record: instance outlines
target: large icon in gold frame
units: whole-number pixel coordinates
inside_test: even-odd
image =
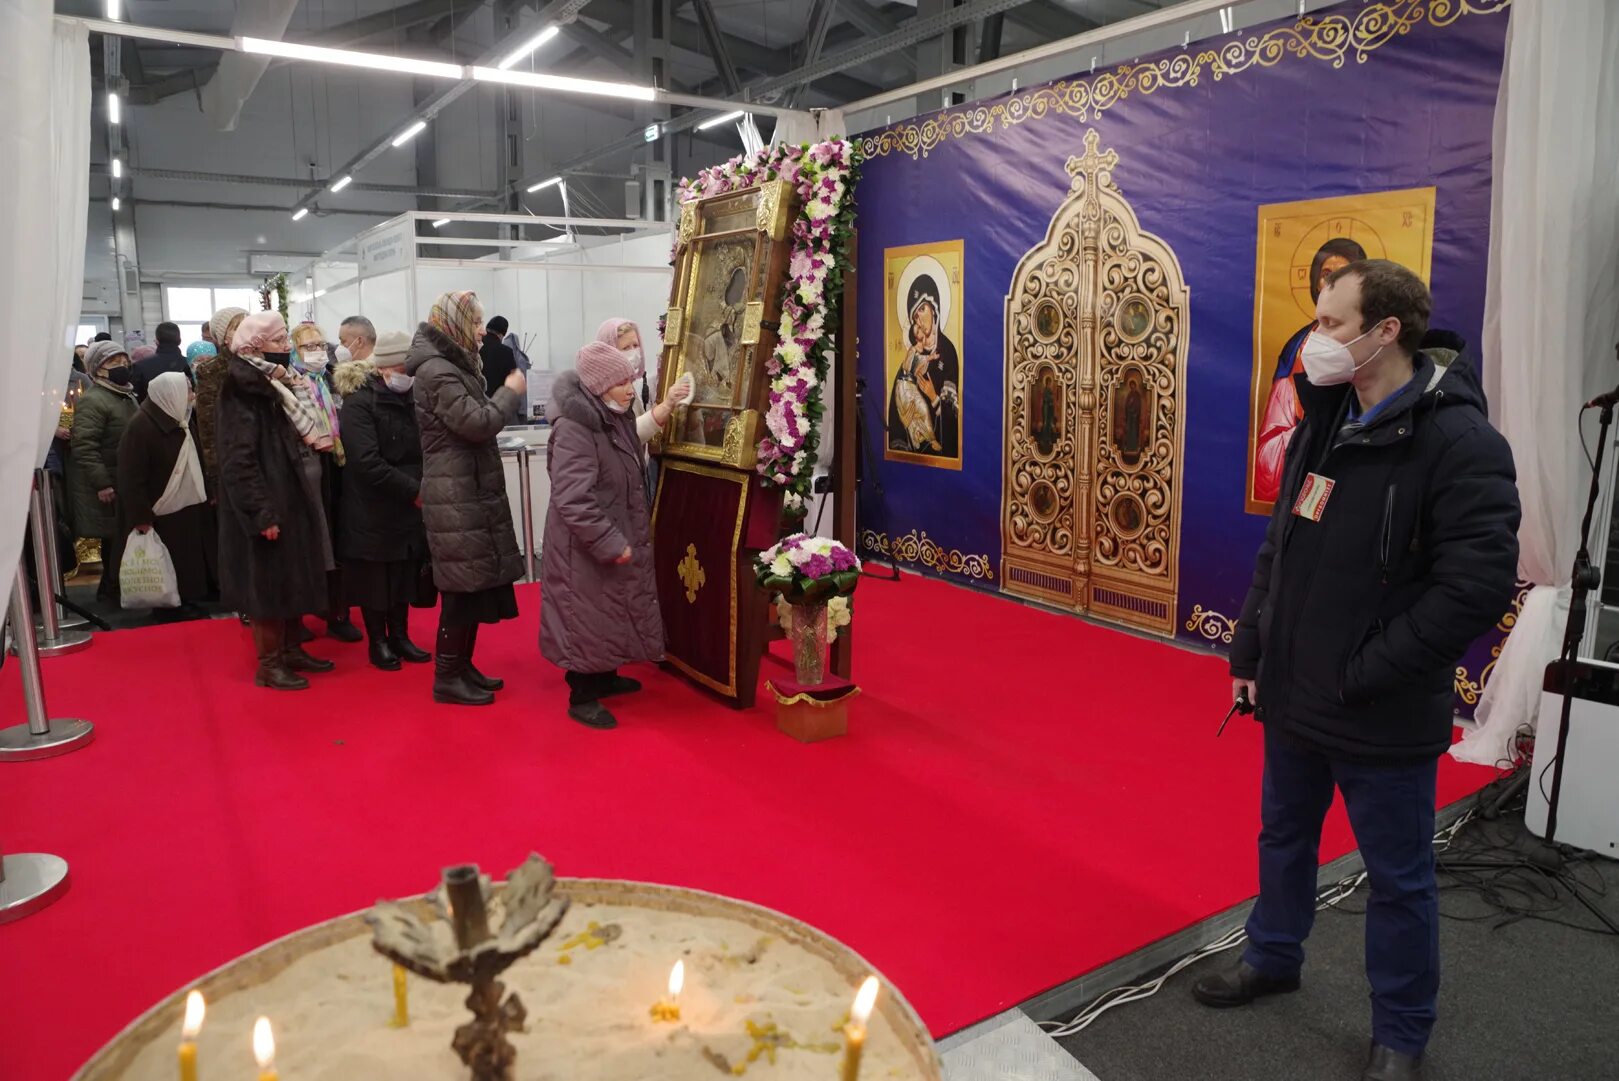
[[[1287,444],[1300,417],[1291,377],[1303,369],[1298,355],[1313,322],[1320,285],[1336,270],[1362,258],[1388,259],[1406,266],[1427,283],[1430,273],[1436,189],[1428,187],[1259,206],[1255,288],[1254,340],[1245,500],[1247,513],[1269,515],[1277,496]]]
[[[785,276],[791,246],[787,228],[796,210],[797,193],[790,183],[777,181],[688,203],[682,206],[674,281],[664,327],[660,394],[681,374],[692,373],[695,389],[692,399],[678,411],[653,449],[660,453],[744,469],[755,466],[770,384],[763,367],[776,346]]]
[[[962,392],[963,368],[959,347],[963,340],[963,281],[964,241],[956,240],[885,249],[884,253],[886,370],[885,458],[954,470],[962,469]]]

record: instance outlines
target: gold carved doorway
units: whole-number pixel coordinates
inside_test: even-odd
[[[1071,191],[1052,219],[1044,240],[1024,256],[1014,274],[1006,305],[1007,360],[1002,512],[1002,584],[1006,592],[1168,635],[1175,631],[1182,498],[1188,292],[1178,259],[1165,242],[1141,229],[1133,209],[1111,179],[1117,152],[1100,150],[1095,130],[1086,133],[1084,155],[1068,159]]]

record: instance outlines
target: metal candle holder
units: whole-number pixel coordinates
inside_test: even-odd
[[[555,880],[551,866],[535,853],[509,875],[500,901],[504,916],[498,935],[489,928],[490,881],[474,864],[445,868],[441,885],[426,898],[452,933],[450,941],[434,933],[434,926],[398,902],[380,901],[365,918],[373,928],[373,946],[379,953],[421,977],[443,983],[466,983],[472,988],[466,1002],[475,1019],[458,1028],[451,1046],[472,1072],[473,1081],[510,1081],[517,1053],[505,1034],[523,1029],[527,1011],[516,994],[507,995],[498,977],[511,965],[540,946],[557,927],[568,908],[569,899],[553,895]]]

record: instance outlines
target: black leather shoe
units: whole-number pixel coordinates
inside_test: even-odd
[[[465,666],[465,676],[468,682],[481,689],[492,692],[503,689],[504,685],[503,679],[486,676],[475,668],[469,660]]]
[[[1203,1005],[1216,1008],[1244,1007],[1260,997],[1297,991],[1301,985],[1299,975],[1284,979],[1272,978],[1261,973],[1244,961],[1238,961],[1235,965],[1223,971],[1204,976],[1195,983],[1192,990],[1193,997]]]
[[[496,700],[492,693],[474,685],[463,672],[452,676],[436,675],[433,686],[433,698],[436,703],[476,706],[492,705]]]
[[[394,654],[401,660],[407,663],[417,664],[426,663],[432,660],[431,654],[415,645],[410,639],[408,633],[408,607],[400,604],[386,614],[387,641]]]
[[[628,694],[639,692],[642,688],[642,684],[637,680],[627,677],[615,675],[605,683],[600,691],[600,696],[603,698]]]
[[[581,724],[594,729],[607,730],[617,728],[616,718],[597,700],[569,706],[568,716]]]
[[[281,664],[273,662],[261,663],[255,673],[254,681],[257,686],[278,690],[288,690],[292,691],[307,689],[310,685],[308,680],[296,674]]]
[[[1398,1052],[1373,1042],[1366,1068],[1362,1075],[1362,1081],[1421,1081],[1421,1059]]]
[[[357,643],[363,640],[364,636],[360,630],[347,618],[338,619],[334,618],[327,621],[327,636],[338,641],[348,643]]]
[[[402,666],[400,657],[394,652],[390,644],[386,639],[374,638],[369,641],[368,648],[368,658],[371,665],[381,670],[388,671],[399,671]]]
[[[332,671],[335,667],[334,662],[316,657],[308,653],[299,646],[288,646],[283,650],[282,657],[285,667],[294,672],[324,673]]]

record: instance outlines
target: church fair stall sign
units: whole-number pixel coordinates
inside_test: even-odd
[[[1414,269],[1433,289],[1433,324],[1477,344],[1482,323],[1490,204],[1491,132],[1508,19],[1506,0],[1389,0],[1343,5],[902,122],[860,135],[862,228],[859,324],[863,427],[873,442],[859,503],[861,555],[1218,648],[1228,647],[1273,499],[1279,456],[1296,420],[1289,382],[1323,277],[1357,257],[1392,258]],[[1457,677],[1475,693],[1491,643]]]

